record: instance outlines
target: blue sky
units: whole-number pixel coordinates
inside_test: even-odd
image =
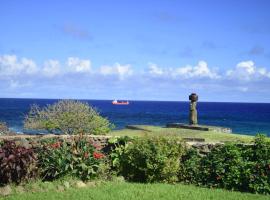
[[[186,101],[190,92],[198,93],[201,101],[270,102],[270,11],[270,1],[264,0],[206,0],[202,1],[188,0],[150,0],[146,1],[138,0],[90,0],[62,1],[0,0],[0,25],[1,29],[0,40],[0,97],[41,98],[127,99],[142,100],[163,100]]]

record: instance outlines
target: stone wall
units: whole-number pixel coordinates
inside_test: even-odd
[[[0,136],[0,141],[3,140],[11,140],[15,141],[18,145],[21,145],[27,147],[35,147],[39,140],[44,139],[52,138],[65,139],[68,141],[74,138],[78,137],[79,136],[59,135],[52,135],[48,134],[50,135],[22,135],[4,136]],[[185,143],[188,149],[189,148],[193,148],[197,150],[200,154],[204,155],[210,152],[213,148],[217,146],[224,145],[224,143],[218,142],[212,142],[192,141],[186,141]],[[86,135],[85,137],[90,141],[95,144],[106,150],[109,145],[108,144],[108,140],[113,136],[99,135]]]
[[[45,135],[18,135],[4,136],[0,136],[0,141],[7,140],[11,140],[15,141],[16,144],[19,145],[26,147],[34,147],[39,143],[37,142],[43,139],[55,138],[60,140],[64,139],[68,141],[72,141],[70,140],[76,138],[79,136],[71,135],[56,135],[49,134]],[[99,135],[86,135],[85,137],[90,141],[95,144],[104,148],[108,146],[108,141],[111,136]]]
[[[209,153],[213,148],[217,146],[224,145],[224,143],[216,142],[211,142],[213,143],[209,142],[186,142],[188,148],[192,148],[196,149],[199,153],[204,155],[205,154]]]

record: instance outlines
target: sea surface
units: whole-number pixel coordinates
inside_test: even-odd
[[[130,105],[112,105],[111,101],[105,100],[82,100],[97,108],[101,115],[108,118],[111,122],[115,124],[116,129],[120,129],[130,124],[140,124],[164,126],[168,123],[175,122],[188,123],[189,102],[177,102],[155,101],[130,101]],[[205,102],[198,102],[197,107],[199,124],[221,126],[232,128],[234,133],[253,135],[259,133],[263,133],[270,136],[270,103],[227,103]],[[29,111],[31,104],[37,104],[42,107],[48,104],[51,104],[59,100],[39,99],[0,99],[0,121],[3,121],[7,123],[11,130],[19,133],[23,133],[27,132],[23,128],[23,121],[25,116]]]

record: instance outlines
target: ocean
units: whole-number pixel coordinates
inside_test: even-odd
[[[178,102],[156,101],[130,101],[130,105],[112,105],[111,101],[107,100],[82,100],[97,108],[101,115],[109,119],[114,124],[117,130],[123,128],[127,125],[134,124],[139,124],[165,126],[168,123],[176,122],[183,123],[188,123],[189,102]],[[253,135],[260,133],[266,134],[270,137],[270,103],[228,103],[206,102],[198,102],[197,107],[199,124],[206,125],[222,126],[231,128],[234,133]],[[26,132],[23,129],[23,121],[24,117],[28,112],[32,104],[37,104],[40,106],[44,106],[55,102],[58,100],[46,99],[14,99],[2,98],[0,101],[0,121],[5,121],[11,130],[20,133]]]

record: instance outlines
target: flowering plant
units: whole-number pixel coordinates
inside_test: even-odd
[[[43,174],[44,179],[53,179],[58,178],[64,176],[68,174],[73,175],[84,180],[92,179],[92,178],[96,177],[101,164],[104,162],[105,155],[101,153],[97,145],[93,145],[84,138],[80,137],[78,138],[72,138],[71,142],[63,141],[64,142],[56,141],[52,141],[51,144],[44,145],[39,154],[39,164]]]
[[[97,152],[93,152],[93,157],[96,159],[100,159],[104,158],[104,154]]]

